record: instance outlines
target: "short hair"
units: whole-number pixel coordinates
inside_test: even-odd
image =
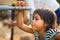
[[[44,20],[44,24],[45,22],[48,26],[47,25],[46,30],[48,30],[50,28],[55,28],[55,24],[54,26],[55,22],[57,25],[56,19],[57,21],[56,17],[57,16],[53,14],[55,13],[50,10],[46,9],[37,9],[35,10],[33,16],[35,13],[39,13],[37,14],[42,18],[40,19]]]

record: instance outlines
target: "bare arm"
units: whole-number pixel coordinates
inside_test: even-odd
[[[21,29],[27,32],[32,33],[33,33],[32,29],[28,27],[28,26],[24,24],[23,17],[23,10],[20,10],[17,14],[17,26]]]
[[[54,40],[60,40],[60,32],[59,32],[54,36]]]

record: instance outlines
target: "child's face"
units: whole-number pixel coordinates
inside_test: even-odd
[[[33,15],[33,19],[31,23],[32,27],[32,29],[38,31],[42,29],[43,29],[44,25],[44,22],[37,13]]]

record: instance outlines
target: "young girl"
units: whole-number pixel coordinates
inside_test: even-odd
[[[60,6],[58,2],[56,1],[58,0],[34,0],[35,2],[36,9],[37,8],[42,8],[46,6],[47,6],[52,10],[56,12],[57,18],[57,22],[59,26],[60,24]]]
[[[23,11],[19,11],[17,15],[17,24],[19,28],[27,32],[34,34],[35,38],[35,40],[60,40],[60,33],[55,30],[55,29],[57,26],[56,27],[57,23],[56,24],[57,21],[55,13],[52,12],[52,11],[45,9],[36,9],[33,14],[33,19],[31,23],[32,28],[30,28],[26,25],[24,24],[23,17]]]

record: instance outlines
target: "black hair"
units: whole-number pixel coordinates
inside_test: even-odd
[[[38,14],[41,18],[41,19],[45,21],[43,22],[47,24],[46,31],[50,29],[48,28],[53,28],[51,29],[55,28],[53,26],[55,22],[55,17],[52,11],[51,11],[47,9],[37,9],[35,10],[33,16],[35,13],[39,13]]]

